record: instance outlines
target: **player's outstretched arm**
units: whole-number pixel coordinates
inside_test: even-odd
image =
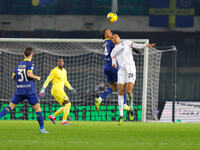
[[[150,48],[156,46],[156,43],[148,44],[139,44],[134,42],[130,43],[129,41],[128,45],[129,43],[131,47],[135,49],[144,49],[146,47]]]
[[[149,48],[157,46],[156,45],[156,43],[151,43],[153,44],[147,44],[148,49]]]

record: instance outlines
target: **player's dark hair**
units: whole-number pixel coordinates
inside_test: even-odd
[[[29,47],[24,50],[24,55],[27,57],[31,55],[33,50],[31,47]]]
[[[62,57],[58,57],[58,59],[56,60],[63,59]]]
[[[108,29],[104,29],[101,33],[102,40],[103,39],[105,39],[105,31]]]

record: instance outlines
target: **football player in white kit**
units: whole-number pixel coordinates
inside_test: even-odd
[[[129,40],[121,41],[119,36],[117,34],[113,34],[112,39],[112,41],[115,45],[111,53],[112,63],[113,68],[116,68],[118,63],[119,68],[118,73],[118,81],[117,79],[118,85],[118,102],[120,115],[119,124],[121,124],[122,123],[124,119],[123,114],[123,109],[124,91],[125,87],[127,92],[128,97],[128,101],[127,102],[131,110],[133,110],[133,106],[132,108],[133,102],[133,98],[132,89],[133,89],[136,78],[136,72],[135,61],[134,63],[132,52],[133,48],[138,49],[142,49],[146,47],[150,48],[155,46],[155,44],[138,44],[133,42]]]

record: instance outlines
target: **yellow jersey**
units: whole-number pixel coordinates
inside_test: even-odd
[[[67,70],[63,68],[61,70],[58,66],[53,69],[51,71],[44,84],[43,83],[43,87],[46,88],[51,80],[52,82],[52,90],[55,89],[64,89],[64,85],[70,90],[72,90],[72,88],[70,84],[67,79]]]

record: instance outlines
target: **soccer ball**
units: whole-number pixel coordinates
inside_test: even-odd
[[[117,21],[118,17],[116,13],[111,12],[107,14],[107,19],[109,23],[115,23]]]

